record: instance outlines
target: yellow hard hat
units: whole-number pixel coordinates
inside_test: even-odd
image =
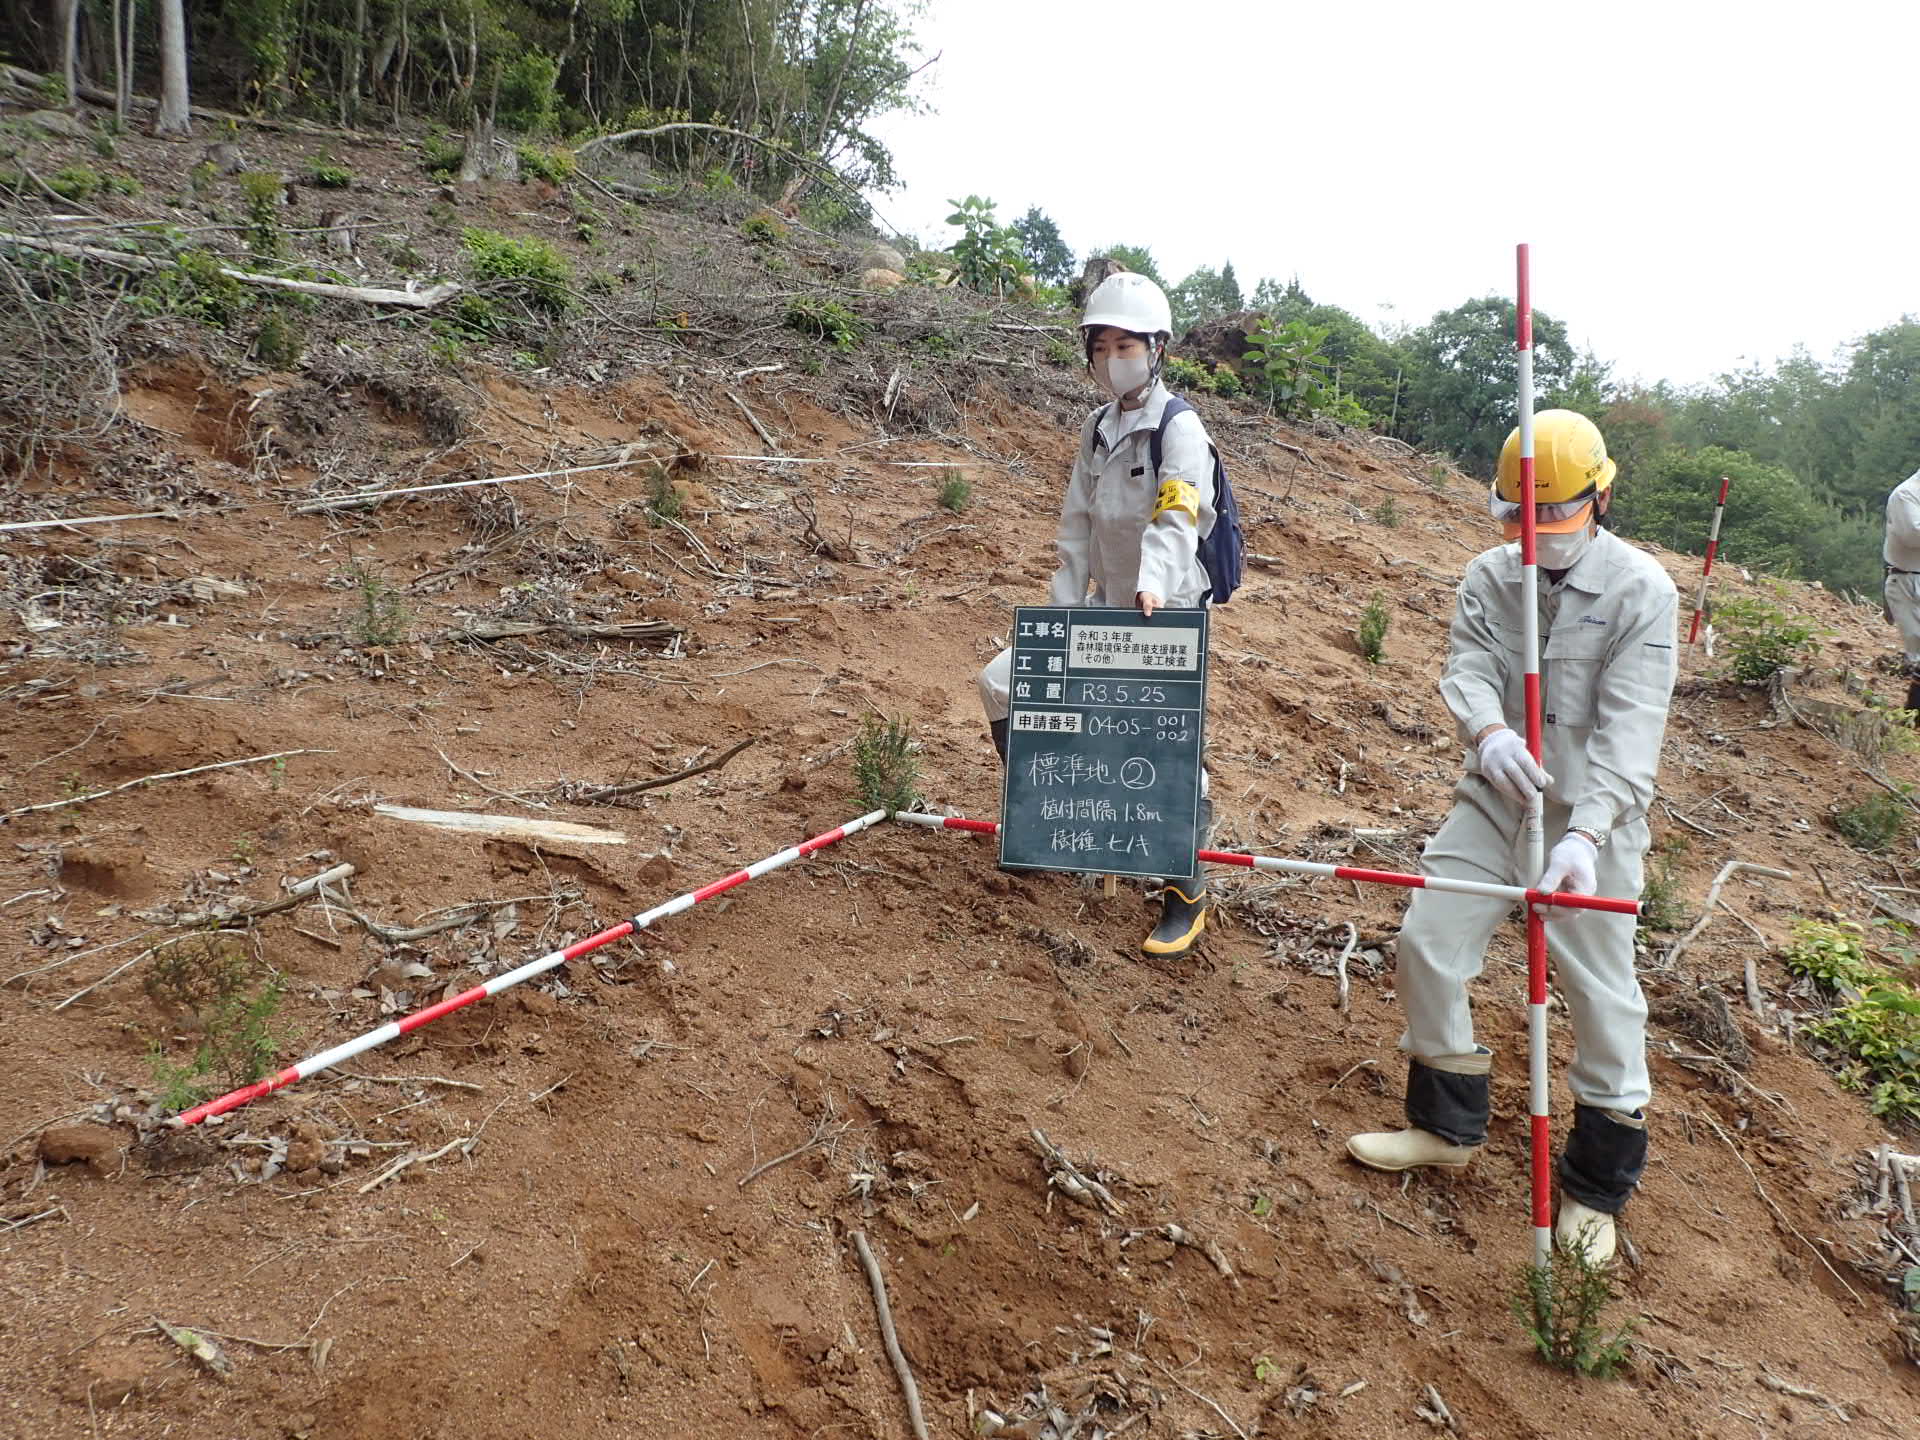
[[[1557,522],[1576,519],[1600,491],[1610,489],[1618,467],[1607,456],[1604,438],[1596,425],[1585,416],[1565,408],[1540,411],[1534,419],[1535,465],[1535,503],[1539,510],[1541,527],[1569,528]],[[1502,520],[1517,520],[1521,498],[1520,435],[1517,427],[1509,434],[1500,455],[1491,507]],[[1555,516],[1547,507],[1563,512]]]

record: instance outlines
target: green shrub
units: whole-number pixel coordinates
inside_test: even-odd
[[[772,245],[785,240],[789,233],[788,228],[778,216],[763,210],[748,217],[740,224],[741,235],[750,242],[759,245]]]
[[[497,114],[500,124],[524,133],[539,133],[551,128],[556,114],[558,61],[538,51],[526,51],[500,71]]]
[[[1276,328],[1270,317],[1262,315],[1249,335],[1245,361],[1256,392],[1283,418],[1314,414],[1327,407],[1332,398],[1325,385],[1328,362],[1322,350],[1331,332],[1328,327],[1313,326],[1298,318]]]
[[[267,258],[278,256],[283,249],[280,222],[280,211],[283,186],[279,176],[268,172],[246,172],[239,176],[247,216],[246,236],[250,247],[256,255]]]
[[[1897,841],[1906,827],[1909,810],[1901,797],[1877,791],[1865,799],[1834,814],[1834,826],[1853,847],[1869,853],[1884,851]]]
[[[279,978],[253,957],[243,942],[220,931],[206,931],[173,940],[149,964],[144,989],[165,1016],[169,1030],[185,1031],[196,1045],[191,1058],[183,1063],[170,1062],[162,1042],[154,1042],[148,1060],[163,1103],[176,1112],[208,1096],[216,1079],[223,1088],[237,1088],[260,1080],[271,1068],[279,1047],[271,1027],[284,991]]]
[[[1690,918],[1682,905],[1677,865],[1691,847],[1685,836],[1675,833],[1667,836],[1655,847],[1646,868],[1640,900],[1639,926],[1650,931],[1676,931]]]
[[[189,172],[190,188],[197,197],[212,189],[218,178],[219,173],[218,168],[210,161],[203,160],[193,166]]]
[[[1838,1050],[1849,1061],[1839,1074],[1842,1085],[1867,1093],[1872,1114],[1920,1122],[1920,991],[1890,977],[1882,977],[1865,995],[1806,1027],[1807,1033]]]
[[[1216,387],[1213,375],[1205,365],[1176,356],[1168,356],[1163,367],[1163,376],[1167,384],[1174,389],[1192,392],[1213,393]]]
[[[468,253],[470,266],[477,276],[492,283],[495,289],[520,299],[531,308],[558,316],[571,310],[576,302],[571,290],[573,276],[570,265],[550,244],[535,238],[516,240],[494,231],[470,228],[463,232],[463,245]]]
[[[705,173],[702,180],[703,188],[710,193],[719,194],[729,194],[736,193],[740,187],[738,182],[726,165],[716,165],[709,168]]]
[[[938,505],[951,513],[958,514],[966,509],[971,499],[971,485],[960,473],[949,470],[938,494]]]
[[[101,133],[94,136],[92,142],[92,149],[97,156],[104,159],[113,159],[116,153],[116,144],[112,134]]]
[[[223,273],[220,260],[205,250],[186,250],[176,256],[172,267],[155,273],[142,283],[133,301],[138,309],[149,314],[180,314],[221,329],[231,326],[253,303],[253,294],[242,283]]]
[[[1604,1331],[1601,1314],[1614,1297],[1613,1281],[1605,1264],[1593,1263],[1583,1246],[1567,1250],[1555,1249],[1547,1267],[1525,1266],[1510,1301],[1511,1309],[1534,1343],[1538,1355],[1550,1365],[1592,1378],[1603,1379],[1612,1377],[1628,1359],[1633,1324],[1629,1322],[1609,1336]]]
[[[665,466],[655,464],[649,473],[647,511],[650,524],[656,526],[666,521],[679,521],[684,511],[684,498],[678,487],[672,482],[670,474]]]
[[[1384,659],[1384,642],[1390,626],[1390,613],[1383,595],[1376,591],[1363,610],[1357,633],[1357,638],[1361,652],[1370,663],[1380,664]]]
[[[403,599],[376,571],[356,562],[345,572],[358,594],[359,605],[352,617],[351,626],[354,637],[362,647],[383,647],[395,645],[405,638],[409,618]]]
[[[1215,364],[1212,373],[1212,383],[1214,391],[1223,398],[1239,397],[1245,393],[1246,387],[1240,375],[1234,369],[1222,364]]]
[[[1394,497],[1390,496],[1383,499],[1374,509],[1372,516],[1375,522],[1385,528],[1398,528],[1401,518]]]
[[[891,813],[911,809],[917,798],[918,774],[918,748],[911,739],[909,723],[904,719],[886,719],[869,714],[854,742],[854,778],[861,801],[869,810],[882,809]]]
[[[1048,363],[1057,367],[1070,369],[1078,367],[1085,362],[1082,352],[1066,341],[1057,337],[1049,337],[1046,343],[1046,359]]]
[[[1832,992],[1843,987],[1857,991],[1871,981],[1882,977],[1882,970],[1871,956],[1862,926],[1849,922],[1830,922],[1799,919],[1793,925],[1793,939],[1786,950],[1785,963],[1790,974],[1813,978]]]
[[[1790,616],[1776,606],[1757,598],[1734,597],[1720,602],[1713,616],[1722,651],[1728,658],[1731,677],[1742,682],[1764,682],[1782,670],[1806,661],[1816,653],[1817,626],[1806,617]]]
[[[275,369],[289,369],[298,362],[305,345],[304,329],[277,306],[270,310],[262,322],[256,335],[254,348],[256,356],[264,363]]]
[[[971,194],[964,200],[949,201],[955,207],[946,224],[962,228],[962,237],[951,248],[954,270],[962,284],[979,291],[1003,295],[1017,287],[1023,278],[1031,278],[1019,234],[1010,226],[998,225],[992,201]]]
[[[544,148],[532,146],[519,146],[517,151],[522,177],[539,179],[555,185],[563,185],[575,177],[577,167],[573,152],[561,147]]]
[[[106,181],[98,172],[87,166],[75,164],[66,166],[53,174],[47,181],[48,187],[65,199],[76,202],[84,202],[105,187]]]
[[[432,178],[444,180],[452,179],[458,174],[464,159],[464,146],[443,136],[429,135],[421,144],[421,159],[423,167]]]
[[[864,327],[858,316],[836,301],[813,296],[800,296],[791,302],[786,318],[787,326],[812,337],[829,341],[839,350],[851,350],[864,335]]]
[[[321,155],[310,157],[307,163],[308,176],[312,184],[319,188],[330,189],[345,189],[351,186],[353,179],[352,171],[323,151]]]

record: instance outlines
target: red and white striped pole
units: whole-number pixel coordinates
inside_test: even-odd
[[[1706,549],[1702,575],[1688,637],[1688,645],[1697,643],[1703,617],[1710,576],[1716,554],[1723,515],[1730,484],[1730,476],[1722,475]]]
[[[1201,849],[1195,857],[1200,861],[1253,869],[1415,889],[1431,889],[1504,899],[1515,903],[1638,915],[1641,907],[1634,900],[1534,890],[1525,887],[1385,871],[1232,852]],[[895,820],[927,827],[996,836],[1001,828],[997,822],[898,811]]]
[[[1543,765],[1542,714],[1535,496],[1534,402],[1529,247],[1523,242],[1516,247],[1518,394],[1522,519],[1523,674],[1527,749],[1537,764]],[[1551,1258],[1550,1100],[1547,1024],[1548,986],[1547,952],[1543,913],[1530,904],[1525,909],[1528,958],[1531,1149],[1531,1207],[1535,1266],[1546,1268]],[[1525,823],[1529,871],[1537,878],[1545,869],[1544,797],[1536,792],[1528,807]]]
[[[177,1127],[190,1126],[258,1099],[405,1034],[479,1000],[497,994],[569,961],[647,928],[656,921],[684,911],[705,900],[790,863],[886,819],[886,810],[876,810],[795,846],[779,852],[694,891],[690,891],[597,934],[550,953],[466,991],[314,1055],[269,1077],[193,1107],[168,1122]]]

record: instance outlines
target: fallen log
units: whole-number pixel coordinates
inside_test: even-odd
[[[221,266],[218,273],[242,283],[328,298],[420,309],[433,308],[463,289],[457,282],[445,282],[423,291],[346,285],[291,279]],[[169,263],[147,256],[0,231],[0,244],[11,244],[71,258],[90,260],[119,268],[155,272],[169,268]]]

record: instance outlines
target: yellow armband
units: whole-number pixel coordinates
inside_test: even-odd
[[[1168,479],[1161,484],[1150,523],[1164,513],[1171,511],[1184,511],[1197,524],[1198,520],[1199,496],[1196,488],[1187,482],[1176,479]]]

